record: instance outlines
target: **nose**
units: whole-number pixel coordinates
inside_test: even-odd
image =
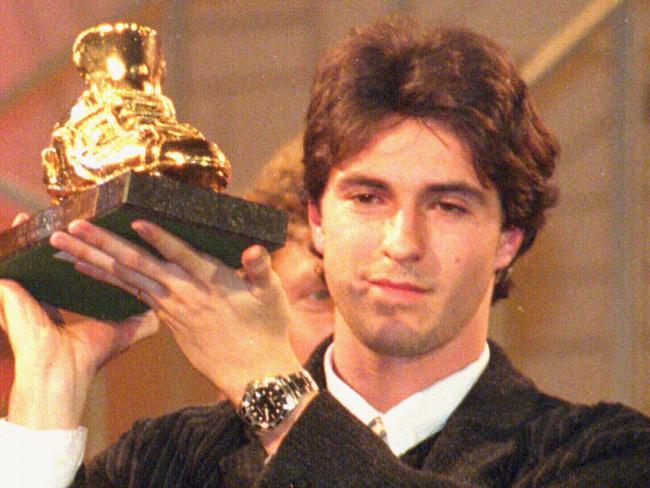
[[[385,227],[384,238],[382,248],[383,252],[387,257],[400,262],[417,261],[422,257],[423,245],[424,222],[419,219],[417,210],[400,209],[391,218],[386,220]]]

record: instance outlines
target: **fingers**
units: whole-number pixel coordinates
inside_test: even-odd
[[[184,282],[194,280],[197,285],[204,290],[212,289],[215,285],[219,290],[231,290],[241,288],[242,284],[240,276],[233,270],[217,259],[205,253],[200,252],[181,239],[157,225],[147,221],[138,220],[133,222],[132,227],[139,236],[153,247],[169,262],[177,266],[185,273],[186,280],[174,282],[169,282],[168,286],[180,294],[184,289],[176,287]]]
[[[201,275],[203,270],[205,270],[205,256],[181,239],[158,226],[150,222],[139,220],[133,222],[132,227],[135,232],[144,240],[154,247],[164,258],[171,262],[175,263],[191,275]]]
[[[17,214],[14,218],[12,222],[12,227],[15,227],[29,220],[30,219],[30,215],[26,213],[22,212]]]
[[[93,278],[115,285],[136,296],[160,314],[163,310],[174,316],[188,313],[186,309],[198,310],[217,299],[229,300],[239,292],[248,289],[256,298],[264,303],[272,303],[284,299],[284,292],[277,276],[272,270],[270,256],[262,246],[252,246],[242,254],[243,268],[237,271],[227,267],[214,258],[196,250],[179,238],[152,223],[144,221],[135,221],[132,225],[135,232],[158,251],[164,259],[154,257],[137,245],[84,221],[75,221],[69,227],[70,235],[60,232],[53,234],[50,240],[53,246],[71,255],[77,260],[75,266],[77,270]]]
[[[138,246],[108,231],[84,221],[75,221],[69,225],[69,234],[62,232],[55,232],[50,239],[50,243],[55,247],[73,256],[77,261],[76,267],[81,272],[87,273],[94,278],[120,287],[131,293],[141,290],[145,291],[150,295],[162,296],[167,292],[160,279],[171,270],[160,260],[156,258]]]
[[[155,302],[149,294],[143,292],[137,287],[130,285],[115,277],[98,267],[84,261],[77,261],[74,265],[76,270],[81,273],[94,279],[113,285],[122,289],[148,305],[154,310],[157,306],[156,300]]]

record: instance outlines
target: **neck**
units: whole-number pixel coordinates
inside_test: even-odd
[[[484,321],[476,321],[468,324],[451,340],[426,354],[415,357],[394,357],[378,354],[371,350],[362,343],[358,339],[345,324],[335,326],[334,341],[334,366],[338,375],[370,404],[380,412],[386,412],[405,399],[460,370],[479,358],[484,348],[487,337],[487,315]]]

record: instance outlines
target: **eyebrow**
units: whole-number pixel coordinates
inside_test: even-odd
[[[473,200],[480,204],[484,203],[486,198],[485,193],[478,188],[472,185],[470,185],[464,182],[451,182],[447,183],[433,184],[427,188],[426,193],[432,195],[459,195],[471,200]]]
[[[485,194],[481,189],[462,181],[453,181],[441,183],[433,183],[427,186],[424,191],[425,195],[433,196],[450,195],[458,195],[475,201],[482,205],[485,201]],[[351,187],[360,186],[388,192],[391,186],[381,179],[363,175],[352,175],[341,180],[336,188],[340,191],[344,191]]]
[[[380,179],[367,176],[359,175],[353,175],[351,176],[346,176],[338,183],[337,188],[339,190],[346,190],[351,187],[360,186],[381,190],[385,190],[390,187],[384,181]]]

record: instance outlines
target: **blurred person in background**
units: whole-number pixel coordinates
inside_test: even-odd
[[[307,198],[303,188],[302,137],[296,137],[281,147],[264,167],[250,190],[246,193],[245,198],[258,203],[274,206],[288,212],[289,222],[287,240],[283,247],[273,252],[271,256],[273,269],[279,276],[285,290],[292,314],[291,326],[288,332],[292,348],[300,362],[304,364],[316,347],[333,332],[334,305],[324,280],[321,258],[311,249],[311,242],[307,211]]]

